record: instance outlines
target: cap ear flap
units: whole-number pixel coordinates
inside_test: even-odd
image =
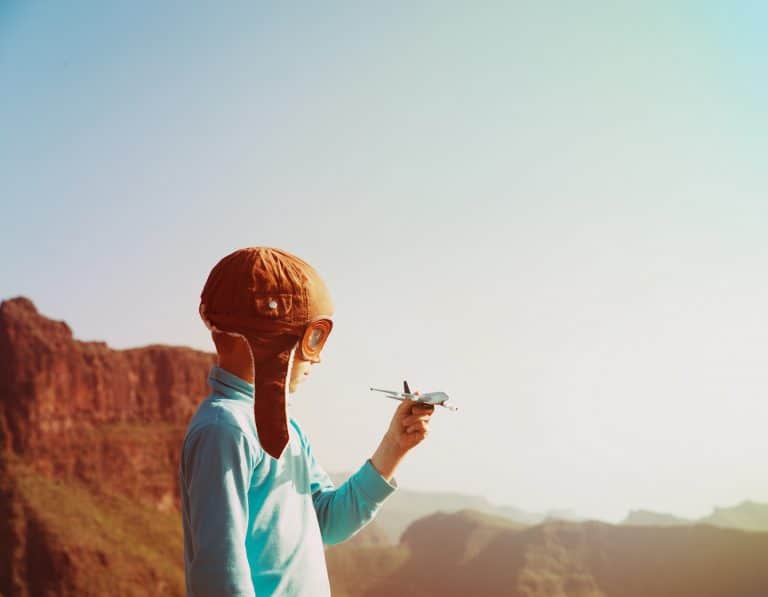
[[[275,459],[279,459],[289,441],[287,406],[289,383],[296,345],[294,337],[290,346],[258,362],[252,358],[254,366],[254,415],[259,441],[263,449]],[[258,352],[257,334],[246,333],[244,335],[251,351],[252,356]]]

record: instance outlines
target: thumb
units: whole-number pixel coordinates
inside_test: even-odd
[[[409,399],[404,399],[397,408],[396,412],[396,416],[402,416],[400,415],[410,414],[414,401]]]

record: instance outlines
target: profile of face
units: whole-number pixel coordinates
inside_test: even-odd
[[[320,362],[319,355],[324,343],[327,338],[331,328],[331,324],[324,325],[320,322],[316,321],[316,323],[309,325],[305,331],[305,335],[296,346],[289,382],[288,392],[292,393],[296,392],[300,384],[305,381],[310,374],[312,365]],[[331,315],[326,315],[327,319],[330,320]]]
[[[309,377],[312,366],[320,362],[320,353],[331,331],[332,325],[331,316],[327,315],[315,319],[307,327],[302,338],[296,345],[293,355],[293,364],[288,385],[288,392],[292,394],[296,391],[301,383]]]
[[[304,381],[305,381],[310,374],[311,368],[314,363],[310,361],[302,359],[298,352],[294,356],[289,383],[289,393],[293,393],[297,391],[299,385]]]

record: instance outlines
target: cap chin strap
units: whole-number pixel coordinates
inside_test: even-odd
[[[259,441],[264,451],[275,459],[279,459],[289,441],[287,406],[291,372],[295,354],[298,344],[296,339],[286,335],[286,340],[276,353],[258,362],[253,358],[255,354],[263,354],[263,349],[258,340],[263,338],[265,332],[255,331],[240,333],[223,330],[215,325],[207,315],[205,305],[201,303],[199,313],[206,326],[210,330],[244,338],[250,350],[254,373],[254,415]]]
[[[290,378],[296,347],[295,339],[289,348],[284,349],[270,357],[254,364],[254,415],[259,441],[264,451],[275,459],[279,459],[289,441],[287,403]],[[251,348],[252,354],[255,354],[251,334],[244,334],[246,340]]]

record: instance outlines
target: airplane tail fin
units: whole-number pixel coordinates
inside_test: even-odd
[[[404,393],[409,394],[411,393],[407,381],[403,380]]]

